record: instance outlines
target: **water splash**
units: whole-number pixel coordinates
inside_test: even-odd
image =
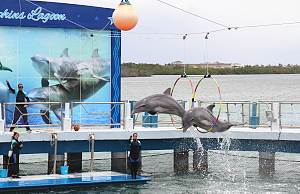
[[[196,128],[192,127],[194,128],[190,128],[190,130],[195,142],[197,145],[197,149],[200,150],[204,150],[203,146],[201,142],[200,137],[196,137],[196,134],[200,133],[194,129]]]

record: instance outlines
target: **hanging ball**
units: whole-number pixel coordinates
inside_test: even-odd
[[[81,128],[77,125],[73,125],[75,126],[73,127],[75,131],[77,131]]]
[[[112,15],[115,26],[119,29],[125,31],[133,29],[136,25],[138,21],[138,16],[137,12],[128,0],[122,0],[122,1],[115,10]]]

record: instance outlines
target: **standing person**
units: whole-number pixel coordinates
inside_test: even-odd
[[[138,139],[137,141],[138,134],[136,133],[134,133],[132,137],[132,134],[129,139],[130,150],[130,154],[129,156],[131,164],[131,171],[132,179],[136,179],[137,172],[138,168],[138,162],[140,161],[140,157],[141,143]]]
[[[23,140],[21,141],[18,140],[19,136],[20,135],[16,132],[15,131],[12,137],[12,143],[13,153],[9,160],[10,165],[11,165],[9,169],[11,170],[12,178],[21,178],[18,176],[19,170],[19,160],[20,150],[22,149],[23,145],[22,143],[24,142]]]
[[[23,115],[23,114],[27,114],[27,109],[25,109],[29,106],[25,104],[17,104],[14,109],[14,118],[12,124],[15,125],[18,121],[21,115],[23,119],[25,125],[28,125],[28,121],[27,115]],[[16,102],[25,102],[25,97],[28,103],[30,100],[26,92],[23,91],[23,86],[22,84],[18,84],[18,91],[14,90],[16,89],[11,88],[10,84],[8,80],[6,80],[6,82],[8,86],[10,91],[16,95]],[[28,126],[26,127],[26,131],[31,131],[30,127]],[[11,133],[15,127],[11,127],[10,130]]]

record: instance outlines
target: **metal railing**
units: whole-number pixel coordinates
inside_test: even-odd
[[[300,101],[260,101],[256,102],[244,101],[223,101],[219,120],[225,120],[244,124],[238,127],[257,128],[300,128]],[[173,121],[168,114],[157,114],[157,121],[159,122],[151,123],[147,122],[147,118],[152,116],[146,114],[141,116],[142,113],[134,116],[134,122],[136,126],[142,125],[154,125],[160,127],[181,127],[181,119],[177,116],[172,115]],[[195,106],[200,106],[205,107],[211,104],[215,104],[216,106],[213,110],[213,114],[216,116],[218,113],[220,102],[218,101],[197,101]],[[190,107],[186,101],[182,105],[186,110]]]
[[[61,119],[53,118],[55,119],[50,119],[50,110],[58,110],[62,110],[62,103],[60,102],[20,102],[16,103],[4,103],[3,109],[4,115],[4,120],[8,120],[12,122],[13,122],[14,118],[14,114],[6,114],[9,112],[13,113],[15,111],[19,111],[21,117],[17,118],[17,119],[16,123],[12,123],[7,125],[4,122],[4,128],[13,127],[59,127],[61,131],[62,129],[62,124],[60,120]],[[21,109],[20,111],[20,106],[24,106],[24,104],[28,105],[27,109],[27,113],[23,113]],[[26,116],[28,121],[28,125],[23,122],[23,117]],[[60,115],[57,115],[57,117],[63,118],[63,113],[60,111]],[[1,115],[0,119],[2,119]],[[19,124],[22,123],[24,124]]]

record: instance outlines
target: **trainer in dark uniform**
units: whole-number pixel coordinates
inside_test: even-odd
[[[20,117],[21,116],[22,116],[24,123],[24,125],[28,125],[28,121],[27,115],[23,115],[23,114],[27,114],[27,109],[25,108],[29,106],[26,104],[17,104],[14,109],[14,118],[12,122],[12,125],[16,125]],[[30,101],[26,92],[23,92],[23,86],[22,84],[18,84],[18,91],[14,90],[16,89],[11,88],[10,84],[8,80],[6,80],[6,82],[8,86],[10,91],[16,95],[16,102],[25,102],[25,98],[27,101],[27,102],[31,102]],[[27,131],[31,131],[30,127],[28,126],[26,128]],[[11,133],[15,127],[11,127],[10,130]]]
[[[130,154],[129,156],[131,164],[131,171],[132,179],[136,179],[137,172],[138,168],[138,164],[140,160],[140,159],[141,142],[138,139],[137,141],[138,134],[136,133],[134,133],[132,137],[131,135],[129,139],[130,150]]]

